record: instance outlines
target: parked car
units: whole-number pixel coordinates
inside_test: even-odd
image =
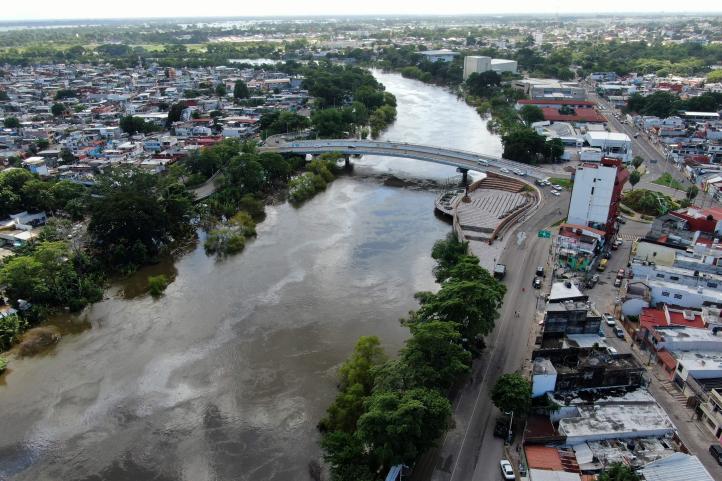
[[[541,289],[542,285],[542,279],[539,277],[535,277],[532,284],[532,287],[536,289]]]
[[[718,444],[714,444],[710,445],[709,450],[710,454],[714,457],[718,464],[722,465],[722,447]]]
[[[620,268],[617,273],[617,276],[615,277],[622,279],[620,278],[624,278],[625,274],[625,272],[624,268]]]
[[[606,258],[600,261],[597,268],[598,271],[603,272],[606,268],[608,262]]]
[[[500,172],[507,174],[511,172],[506,168],[502,168],[501,167]]]
[[[553,190],[552,189],[551,194],[556,196],[560,196],[560,192],[555,190]]]
[[[602,315],[604,319],[606,324],[611,327],[615,326],[616,324],[615,317],[608,313],[606,313]]]
[[[614,332],[615,334],[618,338],[623,339],[625,338],[624,331],[621,327],[617,326],[614,328]]]
[[[615,356],[619,353],[618,352],[616,348],[612,347],[607,347],[607,350],[610,355]]]
[[[603,255],[604,259],[610,259],[612,256],[611,252],[609,251],[605,251]]]
[[[515,480],[516,478],[513,468],[511,464],[508,460],[502,459],[500,462],[500,466],[502,474],[505,480]]]
[[[482,166],[489,166],[489,162],[487,160],[481,159],[477,161],[478,164]]]
[[[562,190],[563,188],[563,187],[557,184],[553,184],[552,187],[557,190]]]
[[[622,283],[622,278],[618,277],[614,280],[613,286],[619,288],[617,287],[621,287]]]
[[[537,266],[535,273],[537,277],[543,277],[545,276],[544,267],[542,266]]]
[[[619,216],[617,218],[617,222],[621,225],[626,224],[626,220],[623,217]]]

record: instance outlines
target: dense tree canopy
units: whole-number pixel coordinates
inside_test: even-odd
[[[531,396],[532,392],[530,382],[519,373],[503,374],[497,381],[492,390],[491,394],[491,398],[495,406],[503,412],[508,412],[513,411],[516,416],[521,415],[527,412],[531,404]]]

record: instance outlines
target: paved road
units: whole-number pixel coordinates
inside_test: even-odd
[[[507,243],[500,260],[507,265],[507,275],[504,282],[507,287],[507,294],[495,330],[487,341],[488,346],[483,357],[474,364],[472,383],[464,387],[455,402],[454,418],[456,425],[445,437],[440,447],[422,458],[417,465],[412,480],[453,481],[498,481],[500,475],[498,462],[502,458],[503,442],[493,436],[493,429],[496,419],[500,414],[490,401],[489,391],[501,374],[518,370],[529,357],[529,343],[536,320],[537,296],[541,292],[530,288],[536,266],[545,264],[551,244],[551,240],[537,238],[537,231],[556,222],[565,215],[569,200],[569,193],[565,191],[559,198],[545,193],[545,201],[529,220],[514,231],[507,233]],[[526,232],[526,240],[518,244],[516,232]],[[519,318],[514,315],[515,311],[519,311]],[[481,256],[484,252],[475,252]]]
[[[650,183],[665,173],[671,174],[673,178],[683,184],[685,188],[692,184],[675,165],[671,160],[667,159],[662,148],[650,141],[646,134],[635,126],[623,124],[615,117],[614,113],[619,111],[603,98],[596,95],[592,90],[588,90],[589,98],[606,108],[600,112],[607,118],[612,130],[627,134],[632,140],[633,154],[640,156],[646,160],[645,165],[647,172],[638,186],[647,189],[661,192],[676,198],[683,198],[685,193],[666,187]],[[717,201],[701,191],[696,199],[697,204],[720,205]],[[633,137],[638,134],[637,139]],[[650,160],[657,160],[651,163]]]

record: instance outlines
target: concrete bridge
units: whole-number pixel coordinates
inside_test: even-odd
[[[513,170],[520,170],[530,177],[541,179],[549,177],[569,178],[570,174],[566,172],[545,170],[541,168],[491,155],[455,149],[400,142],[351,139],[291,140],[286,142],[280,135],[269,138],[258,150],[262,152],[270,152],[296,154],[302,155],[307,154],[318,155],[324,153],[339,153],[345,155],[373,155],[408,158],[456,167],[464,176],[464,184],[467,184],[467,174],[469,170],[484,172],[490,170],[498,172],[506,168],[510,173],[501,172],[501,174],[513,175]],[[216,191],[214,180],[217,174],[193,191],[197,202],[206,198]]]
[[[346,155],[375,155],[408,158],[456,167],[465,175],[468,170],[484,171],[491,167],[500,169],[505,168],[509,170],[517,169],[534,178],[544,178],[552,176],[561,177],[569,177],[568,173],[551,172],[519,162],[513,161],[490,155],[461,150],[391,141],[378,141],[351,139],[293,140],[286,142],[275,139],[258,148],[260,152],[268,152],[304,154],[340,153]]]

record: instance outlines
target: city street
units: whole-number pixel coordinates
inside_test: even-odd
[[[707,452],[709,445],[716,441],[709,431],[693,419],[693,410],[686,408],[679,397],[679,391],[672,384],[665,372],[653,364],[647,367],[647,378],[651,381],[648,389],[672,420],[675,425],[682,440],[692,453],[697,455],[710,473],[718,479],[722,479],[722,469]],[[600,277],[600,282],[592,289],[586,291],[600,313],[614,313],[614,303],[621,289],[613,287],[613,281],[619,268],[626,268],[632,242],[625,240],[623,246],[613,254],[606,271]],[[643,366],[649,362],[649,354],[631,346],[631,338],[627,334],[624,340],[616,337],[610,327],[603,323],[602,324],[608,343],[620,353],[634,353]],[[629,221],[620,229],[620,237],[626,239],[637,237],[645,230],[645,224]]]
[[[551,243],[550,239],[537,238],[537,232],[560,220],[566,213],[570,195],[568,191],[558,197],[546,194],[543,205],[530,219],[515,231],[507,233],[508,241],[499,261],[507,265],[507,274],[504,283],[507,287],[507,294],[494,332],[487,341],[487,348],[482,358],[474,363],[472,382],[463,388],[455,403],[454,421],[456,425],[445,437],[440,447],[424,456],[417,465],[412,479],[419,480],[458,481],[489,481],[499,479],[499,461],[503,456],[503,441],[493,436],[493,428],[499,412],[493,405],[489,396],[490,390],[501,374],[519,370],[524,362],[528,360],[536,325],[537,297],[541,292],[531,287],[536,266],[546,264]],[[522,231],[526,233],[526,239],[518,243],[516,233]],[[515,317],[515,311],[519,311],[519,317]]]

